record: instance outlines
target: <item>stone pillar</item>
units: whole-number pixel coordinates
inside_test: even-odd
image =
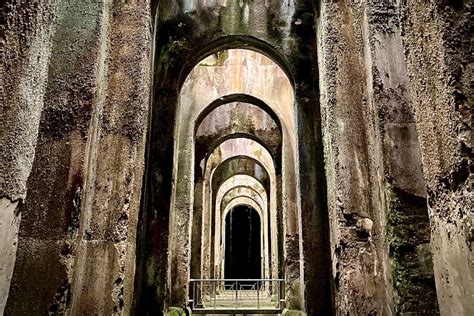
[[[0,281],[0,315],[4,311],[9,293],[11,280],[15,263],[21,214],[18,205],[26,198],[27,186],[27,180],[31,171],[34,158],[41,112],[42,111],[51,49],[51,37],[54,31],[52,7],[49,1],[33,2],[6,1],[3,5],[5,9],[4,15],[5,23],[2,33],[2,58],[1,62],[2,84],[0,98],[0,121],[2,125],[0,129]]]
[[[53,6],[55,17],[55,32],[52,39],[51,60],[47,74],[47,84],[40,124],[36,154],[31,174],[28,180],[28,196],[21,207],[22,218],[16,263],[6,313],[15,315],[65,312],[69,303],[72,265],[75,249],[73,240],[77,234],[83,185],[83,174],[86,140],[91,114],[94,103],[97,57],[99,43],[96,28],[101,21],[102,5],[92,1],[79,2],[73,1],[55,1]]]
[[[472,84],[473,54],[472,41],[473,1],[419,1],[411,0],[401,5],[401,22],[403,27],[405,52],[408,68],[409,84],[415,111],[416,125],[420,140],[424,175],[427,185],[429,210],[431,225],[431,248],[433,252],[435,278],[440,311],[442,315],[474,315],[474,279],[472,261],[473,256],[472,239],[472,207],[473,195],[472,191],[473,179],[470,167],[472,163],[472,111],[473,97]]]
[[[148,1],[110,2],[105,2],[104,13],[104,21],[100,34],[103,41],[99,67],[97,104],[90,130],[87,167],[79,236],[76,253],[71,314],[92,315],[97,314],[130,315],[133,302],[136,256],[136,236],[140,205],[144,166],[145,141],[148,122],[148,115],[151,75],[151,52],[150,5]]]
[[[283,148],[287,149],[283,151],[282,158],[282,199],[283,219],[285,223],[283,232],[281,232],[284,242],[285,260],[284,264],[285,274],[285,287],[286,291],[285,295],[286,303],[286,308],[294,310],[304,310],[304,276],[302,267],[303,257],[301,243],[302,233],[301,235],[302,224],[300,204],[298,202],[299,186],[299,182],[296,175],[297,165],[295,154],[292,149],[296,149],[296,141],[295,139],[296,133],[291,133],[284,132],[283,141]],[[271,185],[271,190],[275,190],[276,186],[275,180]]]
[[[336,313],[367,314],[373,313],[384,314],[391,314],[391,284],[388,278],[384,230],[384,210],[385,204],[379,193],[384,189],[380,182],[382,164],[377,122],[379,118],[375,115],[372,105],[373,91],[370,91],[372,66],[369,61],[371,52],[367,50],[366,2],[341,2],[323,1],[317,23],[318,29],[318,49],[322,119],[325,163],[328,191],[328,207],[330,226],[330,242]]]
[[[383,277],[392,284],[392,288],[387,288],[387,293],[393,302],[392,310],[395,314],[404,313],[436,314],[438,310],[429,241],[430,237],[429,221],[426,197],[426,186],[423,177],[420,144],[416,127],[410,92],[399,17],[401,9],[394,3],[367,1],[363,26],[365,56],[367,77],[368,101],[373,117],[377,118],[372,135],[377,149],[375,156],[378,166],[377,185],[380,189],[381,198],[386,201],[379,213],[382,234],[387,237],[383,264],[385,273]]]
[[[29,194],[21,209],[23,214],[19,242],[18,257],[6,312],[13,315],[53,313],[108,314],[117,313],[129,313],[132,303],[135,262],[135,238],[144,160],[144,145],[149,97],[151,40],[148,1],[126,3],[87,1],[55,1],[56,27],[53,41],[46,96],[40,124],[37,151],[31,175],[28,181]]]
[[[176,164],[173,175],[174,181],[173,185],[175,189],[172,196],[170,216],[169,235],[168,270],[169,307],[174,307],[185,306],[188,293],[188,280],[190,275],[191,235],[192,214],[193,206],[194,175],[193,171],[194,153],[194,144],[191,131],[192,127],[180,121],[180,128],[175,145],[175,158]],[[190,121],[189,114],[185,114],[183,120],[184,122]],[[203,227],[203,234],[206,233],[205,227]],[[204,195],[203,200],[207,199],[207,195]],[[206,218],[203,218],[203,222],[207,223]],[[206,257],[201,258],[206,262]]]
[[[203,199],[204,181],[205,180],[201,179],[195,183],[194,196],[193,221],[192,227],[191,246],[191,270],[190,274],[191,278],[201,278],[202,276],[201,272],[202,260],[201,262],[202,237],[203,207],[204,203]]]

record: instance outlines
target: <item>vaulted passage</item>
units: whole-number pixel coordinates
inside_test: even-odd
[[[297,140],[295,117],[294,91],[291,81],[281,66],[264,54],[248,49],[226,49],[209,55],[200,61],[190,72],[181,87],[176,125],[178,136],[175,140],[175,150],[179,152],[174,169],[175,179],[194,179],[190,181],[176,181],[173,192],[171,223],[178,218],[182,220],[186,214],[192,213],[188,223],[192,234],[187,236],[182,225],[171,227],[170,236],[170,259],[176,270],[171,269],[172,288],[178,290],[179,281],[189,289],[187,293],[175,292],[178,297],[184,294],[192,304],[191,308],[196,311],[202,310],[217,311],[221,309],[229,312],[239,308],[221,303],[235,291],[257,291],[259,296],[272,298],[260,307],[260,301],[251,302],[247,301],[243,304],[249,311],[263,308],[277,312],[281,311],[286,295],[300,297],[301,293],[283,292],[285,280],[289,289],[298,289],[297,280],[285,279],[288,269],[294,270],[301,278],[303,272],[297,263],[302,253],[298,243],[292,245],[283,232],[286,230],[298,240],[301,221],[297,199],[298,191],[297,154],[293,145]],[[296,260],[285,265],[283,252],[293,248]],[[181,279],[188,270],[192,280]],[[212,296],[216,304],[211,305],[205,300]],[[225,289],[227,293],[221,293],[218,289]],[[210,288],[214,289],[213,293],[206,291]],[[184,256],[188,250],[191,256]],[[282,290],[275,292],[275,287]]]

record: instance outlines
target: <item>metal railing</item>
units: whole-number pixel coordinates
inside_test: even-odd
[[[263,313],[276,313],[283,310],[284,306],[284,301],[285,285],[283,279],[192,279],[190,281],[188,305],[194,313],[230,313],[236,311],[241,313],[245,312],[250,313],[254,312]]]

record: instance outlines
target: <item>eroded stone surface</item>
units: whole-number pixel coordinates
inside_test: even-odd
[[[206,143],[232,131],[266,139],[271,157],[282,157],[296,166],[295,192],[277,192],[276,208],[294,207],[299,215],[289,218],[277,217],[278,226],[287,219],[286,248],[277,249],[289,283],[289,306],[313,314],[363,315],[413,313],[453,315],[474,314],[472,264],[472,142],[471,138],[472,72],[472,1],[249,1],[245,0],[193,1],[74,1],[70,0],[40,1],[7,0],[2,28],[2,81],[0,147],[0,266],[0,307],[8,316],[52,313],[129,315],[136,300],[135,312],[164,311],[170,304],[170,277],[169,250],[190,245],[169,243],[170,227],[186,228],[184,216],[169,219],[175,205],[187,211],[204,201],[182,199],[172,204],[172,172],[181,148],[173,152],[180,87],[197,62],[210,55],[197,71],[207,80],[196,83],[193,98],[208,104],[221,96],[209,82],[216,80],[223,89],[225,78],[212,71],[234,60],[215,52],[250,47],[271,57],[260,57],[261,70],[254,69],[256,59],[248,59],[251,69],[233,63],[230,80],[238,89],[244,76],[252,86],[226,92],[262,87],[253,93],[283,100],[295,95],[295,114],[282,115],[296,124],[288,134],[297,136],[291,144],[281,139],[285,134],[273,116],[239,107],[252,99],[231,100],[243,129],[236,128],[220,113],[216,122],[204,122],[198,153],[202,158],[213,145]],[[237,169],[260,180],[268,191],[272,176],[259,164],[234,160],[216,170],[215,182],[206,184],[213,190]],[[188,173],[177,179],[198,197],[206,189],[202,179],[194,186]],[[188,262],[195,252],[180,252],[176,262]],[[184,301],[186,294],[183,288],[171,303]],[[192,156],[193,144],[188,143],[181,155]],[[271,58],[281,67],[277,75],[271,68]],[[288,76],[290,89],[285,89],[279,80]],[[187,284],[187,273],[178,276],[179,284]],[[147,127],[149,134],[149,151],[144,151]],[[281,188],[283,171],[273,181]],[[190,162],[189,170],[199,169],[200,162]],[[265,76],[256,79],[258,71],[267,71]],[[168,312],[182,314],[183,309],[172,309]],[[276,171],[285,165],[275,161]]]
[[[0,201],[0,251],[1,255],[0,260],[0,314],[3,314],[6,304],[10,287],[10,283],[13,271],[16,255],[18,239],[18,234],[21,217],[17,214],[16,210],[18,202],[12,202],[6,198],[2,198]]]

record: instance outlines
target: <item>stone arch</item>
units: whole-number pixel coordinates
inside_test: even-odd
[[[202,234],[194,233],[195,236],[200,236],[201,240],[201,277],[211,277],[215,275],[214,268],[214,263],[216,259],[215,247],[212,247],[211,236],[216,236],[215,223],[220,221],[214,221],[214,217],[220,218],[220,214],[215,213],[215,196],[212,190],[213,175],[217,167],[226,160],[231,159],[237,154],[242,157],[247,157],[259,162],[263,167],[270,178],[270,208],[274,214],[276,210],[276,189],[275,168],[273,160],[270,154],[260,143],[247,138],[239,138],[225,140],[214,150],[206,161],[203,188],[202,225]],[[234,144],[244,141],[244,153],[240,150],[234,151]],[[259,157],[254,153],[255,149],[259,149],[263,156]],[[277,265],[277,257],[275,256],[273,260]],[[273,215],[272,220],[276,222],[276,217]],[[226,144],[230,144],[230,148],[226,148]],[[276,234],[272,239],[277,240]],[[191,243],[196,246],[196,241]],[[274,274],[277,274],[276,268]],[[273,252],[276,253],[276,248]],[[196,218],[200,216],[197,214]]]
[[[280,119],[272,109],[264,102],[252,96],[243,94],[235,94],[222,97],[214,101],[203,110],[196,119],[195,126],[195,169],[198,176],[203,169],[203,163],[218,145],[227,139],[236,138],[249,138],[259,142],[262,145],[271,153],[275,160],[279,169],[280,164],[282,137],[282,127]]]
[[[296,125],[294,101],[294,90],[288,78],[278,65],[264,55],[258,54],[249,50],[231,50],[222,52],[224,60],[219,60],[220,56],[205,58],[189,73],[180,90],[176,130],[177,134],[175,146],[175,152],[182,152],[177,157],[177,163],[174,169],[174,180],[189,177],[187,182],[176,183],[172,198],[172,210],[170,224],[176,223],[174,218],[191,204],[187,200],[187,196],[192,200],[194,176],[189,162],[195,159],[191,146],[195,136],[196,126],[189,126],[189,122],[195,123],[202,111],[215,100],[227,95],[240,94],[247,94],[263,101],[277,114],[282,122],[283,130],[282,146],[288,148],[282,158],[283,185],[282,192],[284,197],[282,209],[288,212],[284,225],[288,230],[298,234],[300,222],[297,200],[298,182],[296,172],[297,165],[296,144]],[[205,203],[212,195],[206,187],[206,179],[212,179],[214,168],[208,167],[214,158],[211,154],[205,162],[205,169],[202,201]],[[244,138],[240,138],[236,141],[230,140],[225,141],[218,146],[222,154],[225,158],[228,151],[232,152],[234,144],[243,143],[256,144]],[[212,214],[212,205],[203,204],[202,235],[205,238],[210,235],[206,230],[210,226],[208,213]],[[229,78],[220,89],[206,88],[206,82],[222,75]],[[170,242],[172,246],[180,244],[193,245],[180,240],[185,235],[185,231],[170,235]],[[268,71],[271,68],[273,72],[271,77],[264,78],[252,75],[252,71]],[[270,174],[276,174],[273,161],[265,166]],[[275,198],[270,198],[270,209],[273,215],[276,211]],[[188,251],[180,246],[169,253],[172,257],[180,251]],[[173,269],[178,268],[186,262],[178,261],[175,266],[172,262]],[[265,164],[265,160],[273,160],[269,154],[269,159],[256,157]],[[270,188],[276,188],[277,183],[274,178]],[[210,253],[203,247],[201,253],[206,255]],[[201,256],[201,262],[207,264],[208,260]],[[238,77],[231,78],[235,72],[239,73]],[[270,194],[274,195],[275,189],[270,189]],[[201,245],[210,244],[205,239]],[[245,151],[247,148],[241,146],[239,150]],[[207,274],[207,269],[203,267],[202,272]],[[188,151],[191,156],[181,154]],[[209,273],[213,275],[212,264]],[[267,151],[261,151],[264,155],[268,155]],[[276,221],[276,217],[272,215],[272,221]],[[182,267],[183,271],[189,270],[187,267]],[[245,84],[254,80],[253,84]],[[235,151],[232,155],[240,154]],[[176,231],[170,227],[171,232]],[[298,249],[296,253],[302,254]],[[210,78],[209,73],[214,73]],[[203,89],[206,93],[199,92]],[[250,152],[246,155],[252,156]]]
[[[222,205],[220,209],[216,211],[221,212],[221,222],[216,224],[220,225],[220,229],[216,229],[216,238],[214,243],[215,253],[216,253],[214,261],[215,267],[214,269],[216,278],[222,278],[224,275],[223,270],[224,266],[222,260],[218,259],[224,257],[225,235],[223,235],[225,221],[227,213],[233,208],[239,205],[246,204],[254,208],[259,214],[261,222],[261,239],[262,247],[261,245],[262,265],[262,272],[261,274],[263,278],[271,278],[271,265],[270,258],[267,254],[271,255],[270,236],[268,229],[269,228],[268,221],[269,214],[265,204],[263,205],[253,197],[243,194],[234,197],[227,203]]]
[[[219,36],[210,40],[204,40],[199,46],[184,57],[181,70],[178,77],[175,78],[175,82],[177,86],[181,87],[191,71],[200,61],[220,51],[234,49],[245,49],[254,51],[266,56],[272,60],[281,67],[293,87],[295,86],[295,80],[292,68],[286,57],[273,45],[268,42],[254,36],[244,35],[227,35],[223,36]]]
[[[213,175],[213,180],[211,184],[213,190],[216,190],[217,187],[229,178],[235,175],[240,174],[247,174],[252,176],[258,179],[263,184],[267,191],[269,190],[270,175],[265,168],[261,162],[251,157],[243,155],[237,155],[222,161],[216,168]],[[225,168],[227,165],[237,160],[242,161],[249,164],[251,166],[255,166],[253,172],[243,171],[231,172],[227,174],[220,174],[221,168]]]
[[[160,104],[179,103],[178,95],[182,85],[193,67],[204,57],[223,49],[230,48],[245,48],[255,52],[260,52],[277,62],[280,66],[286,63],[285,72],[292,87],[298,86],[298,82],[302,82],[302,77],[294,75],[291,64],[286,62],[286,58],[294,58],[290,55],[286,56],[279,51],[273,43],[251,36],[233,36],[227,37],[213,36],[208,39],[198,40],[197,45],[191,50],[180,51],[171,46],[167,46],[167,37],[160,33],[157,38],[163,40],[156,45],[162,48],[159,60],[172,51],[176,53],[173,57],[175,62],[172,68],[162,71],[162,64],[158,63],[156,69],[160,69],[158,78],[160,85],[156,91],[163,91],[165,94],[157,93],[153,102],[158,110],[153,113],[151,131],[159,137],[150,141],[150,152],[154,158],[149,158],[150,164],[147,173],[153,183],[155,175],[160,175],[158,187],[162,202],[160,207],[164,209],[176,209],[175,200],[168,203],[172,186],[168,182],[171,177],[169,169],[165,170],[163,165],[158,165],[153,161],[168,162],[174,161],[179,164],[177,150],[180,146],[176,147],[172,157],[166,154],[165,148],[170,148],[172,139],[182,139],[178,131],[169,129],[164,130],[155,117],[166,117],[176,121],[176,111],[163,108]],[[301,236],[301,213],[298,199],[299,183],[297,179],[301,174],[298,160],[301,154],[297,143],[301,141],[296,134],[302,127],[297,126],[296,122],[315,122],[319,125],[319,118],[312,112],[296,120],[296,116],[288,121],[293,127],[285,132],[295,138],[284,137],[288,143],[283,146],[289,148],[294,148],[295,152],[284,152],[283,157],[283,173],[289,172],[294,175],[284,178],[292,180],[288,182],[283,181],[282,204],[281,208],[292,210],[293,214],[285,219],[285,224],[288,228],[286,236],[295,236],[290,240],[298,240]],[[303,287],[297,284],[305,279],[301,267],[295,265],[285,267],[281,272],[284,276],[286,270],[291,271],[287,280],[287,288],[288,306],[299,308],[304,305],[303,294]],[[171,268],[174,272],[168,271],[165,277],[167,284],[185,284],[186,278],[173,279],[173,275],[185,276],[189,274],[178,272],[188,270],[179,264],[175,265],[171,264]],[[290,265],[303,260],[303,253],[301,249],[301,243],[290,242],[284,246],[289,251],[300,255],[299,260],[292,261]],[[170,304],[176,305],[172,302],[183,300],[183,290],[178,290],[171,293]],[[299,94],[300,101],[292,104],[301,110],[303,105],[308,103],[304,96]],[[175,214],[170,213],[169,224],[166,231],[174,231],[173,226]],[[164,247],[175,247],[175,241],[171,235]],[[315,200],[318,195],[310,194],[311,202],[322,203]],[[312,161],[305,160],[303,165],[312,168]],[[317,181],[317,175],[309,173],[312,182]],[[175,172],[173,179],[186,179]],[[179,196],[183,191],[179,188],[172,196],[177,192]],[[307,190],[316,186],[310,185],[304,189]],[[299,91],[292,88],[297,96]],[[167,251],[172,255],[176,251]],[[311,147],[315,141],[310,140]],[[316,138],[316,142],[320,142],[320,138]],[[309,118],[318,118],[313,121]],[[183,67],[185,63],[190,65]],[[177,286],[176,288],[187,288]],[[183,204],[190,204],[183,201]],[[313,211],[310,207],[309,212]]]
[[[223,105],[230,103],[239,102],[246,103],[257,106],[268,114],[273,120],[277,125],[280,130],[282,130],[282,121],[280,117],[272,108],[268,103],[257,97],[253,95],[246,93],[230,93],[232,94],[223,95],[211,102],[201,111],[199,115],[196,119],[195,126],[196,132],[200,125],[207,115],[217,108]]]
[[[264,167],[261,162],[253,158],[241,155],[237,155],[223,161],[217,166],[213,174],[212,182],[207,183],[213,192],[217,192],[220,185],[231,177],[238,175],[249,175],[261,182],[267,192],[270,192],[270,176],[268,172]],[[192,268],[191,275],[195,278],[201,278],[202,274],[202,258],[203,254],[202,247],[202,217],[203,205],[202,194],[204,183],[200,180],[196,183],[195,190],[194,211],[192,233]],[[277,206],[279,202],[279,195],[277,194]],[[214,266],[211,262],[209,269]],[[210,205],[214,205],[213,201]],[[213,224],[211,220],[208,221]]]
[[[229,190],[225,192],[221,199],[220,208],[225,208],[228,203],[236,196],[245,195],[251,197],[263,208],[265,209],[268,202],[266,191],[262,192],[263,193],[259,192],[250,186],[238,185]],[[215,204],[219,205],[219,203],[217,200]]]

